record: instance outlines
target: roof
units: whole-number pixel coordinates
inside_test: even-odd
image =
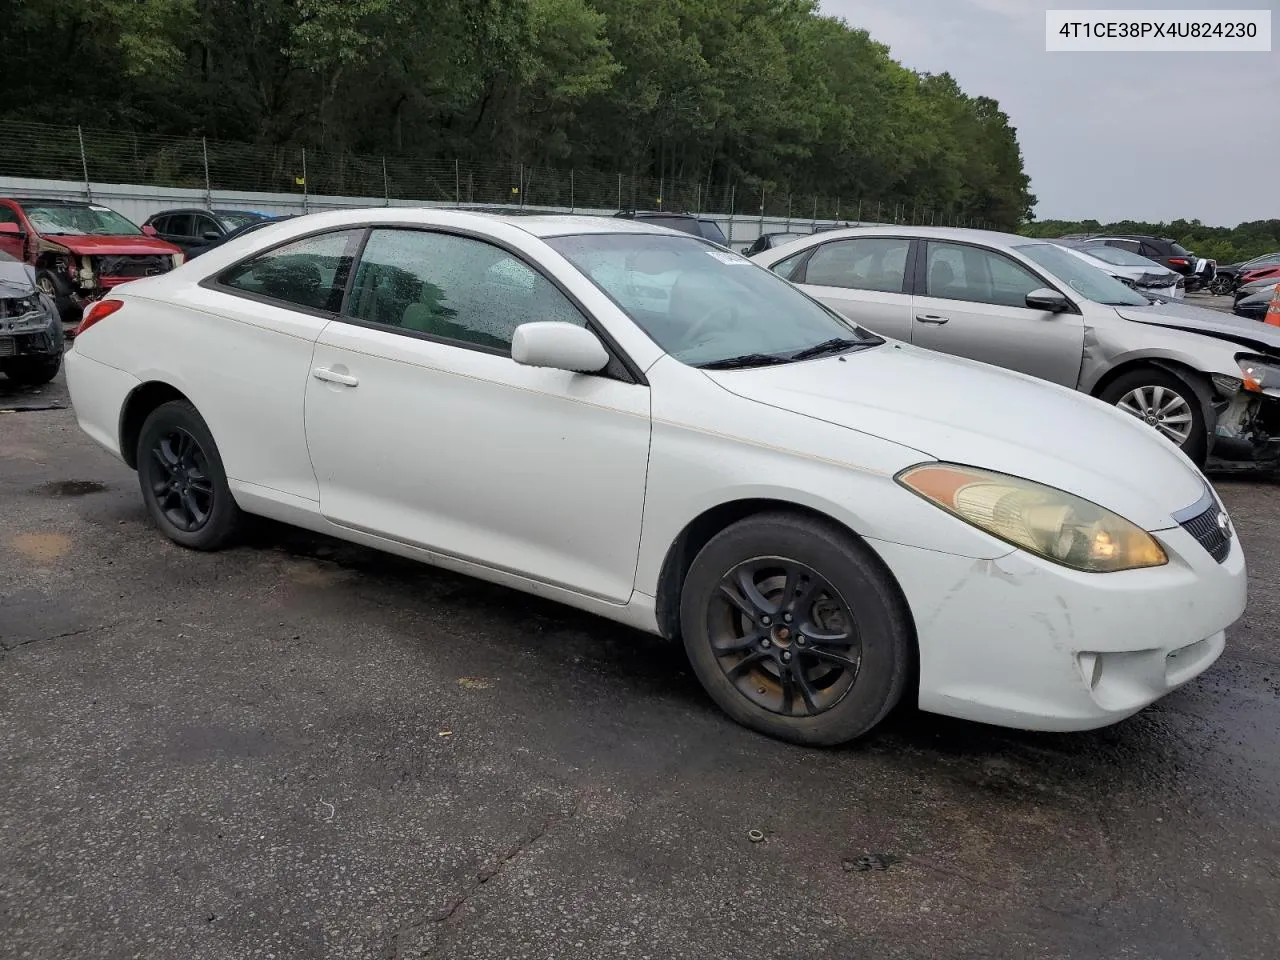
[[[62,199],[38,197],[6,197],[7,200],[23,205],[56,206],[78,206],[82,207],[96,205],[87,200],[77,199]]]
[[[927,239],[967,241],[975,243],[1003,243],[1007,245],[1023,245],[1031,243],[1048,243],[1052,241],[1008,233],[967,228],[932,227],[886,224],[877,226],[840,228],[820,232],[825,242],[834,239],[864,235],[880,236],[889,235]]]

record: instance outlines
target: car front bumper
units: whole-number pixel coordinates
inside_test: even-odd
[[[1122,720],[1197,676],[1213,664],[1224,648],[1224,630],[1242,615],[1246,600],[1246,566],[1238,540],[1233,536],[1229,555],[1219,564],[1188,531],[1180,527],[1154,533],[1170,557],[1164,567],[1104,574],[1081,574],[1017,550],[996,560],[979,560],[878,541],[871,543],[896,576],[914,617],[920,653],[919,706],[922,710],[992,724],[1034,730],[1059,731],[1095,729]]]

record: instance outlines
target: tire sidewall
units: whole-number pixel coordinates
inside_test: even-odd
[[[158,407],[146,418],[140,431],[136,453],[139,483],[144,501],[153,519],[162,532],[177,544],[194,549],[209,550],[225,545],[233,535],[241,514],[232,496],[217,446],[206,424],[192,405],[183,401],[170,401]],[[183,531],[176,527],[164,513],[151,486],[157,470],[151,451],[160,435],[176,428],[184,430],[194,438],[203,452],[214,493],[213,508],[208,522],[197,531]]]
[[[688,571],[681,597],[681,633],[691,665],[706,690],[723,710],[741,724],[780,739],[812,746],[832,746],[861,736],[877,724],[898,703],[905,685],[911,650],[909,621],[893,585],[866,548],[807,518],[774,517],[744,520],[717,535],[701,550]],[[726,676],[712,650],[707,628],[707,609],[723,575],[738,564],[755,556],[780,556],[806,564],[825,578],[840,595],[855,623],[861,640],[861,664],[853,686],[835,706],[813,717],[783,717],[749,701]]]
[[[1123,375],[1111,383],[1098,397],[1103,401],[1117,407],[1120,399],[1131,391],[1139,387],[1160,386],[1173,390],[1187,403],[1192,412],[1193,420],[1192,431],[1186,442],[1180,446],[1181,451],[1198,466],[1203,466],[1207,457],[1208,437],[1206,414],[1201,396],[1193,386],[1177,375],[1160,369],[1151,368],[1132,371]],[[1157,435],[1164,437],[1158,430],[1135,417],[1137,421]]]

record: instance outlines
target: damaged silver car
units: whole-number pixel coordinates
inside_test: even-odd
[[[57,308],[53,300],[38,289],[35,269],[0,250],[0,370],[11,383],[22,386],[33,386],[50,382],[59,371],[63,357],[64,335]]]
[[[815,298],[885,337],[1011,369],[1085,392],[1147,422],[1200,465],[1220,469],[1280,469],[1280,327],[1142,294],[1054,243],[1008,234],[961,229],[885,227],[823,232],[751,258],[798,285]]]

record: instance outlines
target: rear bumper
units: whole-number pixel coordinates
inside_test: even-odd
[[[915,619],[920,655],[920,709],[980,722],[1035,730],[1066,731],[1100,728],[1128,717],[1208,669],[1224,650],[1224,629],[1241,616],[1246,601],[1245,562],[1237,539],[1221,565],[1185,530],[1178,528],[1156,534],[1171,558],[1165,567],[1108,574],[1080,574],[1017,551],[996,560],[976,560],[883,542],[871,542],[898,579]]]
[[[79,426],[86,434],[117,457],[123,460],[120,448],[120,415],[129,396],[141,383],[138,379],[122,371],[87,357],[73,347],[64,356],[64,367],[68,388],[74,412]]]

